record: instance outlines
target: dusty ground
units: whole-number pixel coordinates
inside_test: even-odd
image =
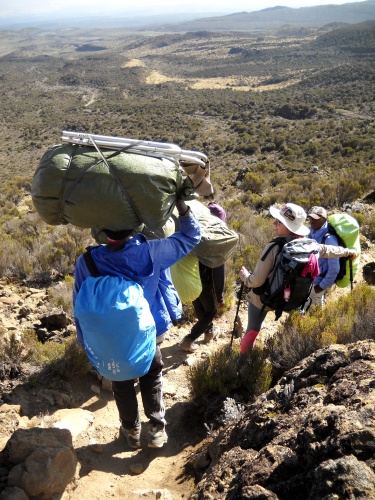
[[[188,458],[207,436],[207,430],[202,423],[194,418],[196,412],[189,400],[189,392],[186,375],[190,364],[202,359],[220,346],[230,344],[236,308],[234,307],[215,322],[220,328],[220,335],[207,346],[198,340],[199,349],[192,354],[187,354],[180,349],[179,343],[189,331],[189,324],[171,330],[166,341],[161,345],[165,365],[164,372],[165,398],[168,442],[161,450],[148,449],[146,439],[147,433],[146,420],[143,414],[142,449],[134,451],[129,449],[124,438],[118,434],[118,415],[111,393],[103,390],[100,396],[96,395],[86,386],[87,399],[81,407],[95,412],[94,429],[92,440],[102,444],[101,453],[95,453],[86,436],[74,444],[82,465],[80,483],[70,498],[80,500],[84,499],[96,500],[110,497],[132,499],[139,498],[143,491],[142,498],[159,498],[153,490],[168,490],[173,500],[187,498],[194,488],[194,480],[184,474],[184,466]],[[274,333],[283,317],[278,322],[274,321],[274,314],[268,313],[258,341]],[[371,245],[362,255],[362,265],[375,259],[375,246]],[[247,310],[245,299],[241,304],[239,315],[244,326],[246,326]],[[344,293],[349,293],[350,289],[335,289],[329,298],[331,300]],[[356,284],[364,281],[360,270],[355,278]],[[239,339],[234,338],[233,345],[239,344]]]
[[[152,490],[168,490],[173,500],[186,498],[194,488],[194,479],[184,476],[184,463],[207,435],[207,429],[195,418],[196,410],[190,402],[186,376],[190,364],[209,355],[211,351],[219,346],[230,343],[235,311],[231,311],[216,321],[221,330],[220,336],[207,346],[198,340],[199,348],[194,354],[188,354],[180,349],[179,343],[189,331],[189,324],[171,330],[168,337],[162,345],[162,352],[165,365],[164,372],[164,386],[168,440],[165,446],[159,450],[147,448],[147,420],[144,416],[141,401],[140,406],[143,424],[142,435],[142,450],[129,450],[125,438],[119,435],[118,414],[111,392],[102,390],[98,397],[90,388],[90,382],[77,389],[85,392],[87,396],[81,407],[94,412],[95,416],[91,438],[87,435],[78,438],[74,445],[82,466],[78,487],[71,496],[72,499],[101,499],[110,497],[131,499],[140,497],[140,492]],[[94,441],[102,445],[99,453],[94,452],[95,447],[90,446]],[[244,302],[239,315],[245,318],[246,307]],[[141,498],[158,498],[154,492]],[[239,339],[234,339],[233,344],[239,343]],[[92,384],[98,383],[93,379]]]
[[[220,328],[219,336],[207,346],[198,340],[199,349],[191,355],[181,350],[179,343],[191,328],[191,324],[187,323],[180,327],[173,327],[162,346],[164,364],[164,386],[168,441],[162,449],[151,449],[147,447],[147,420],[142,411],[142,405],[139,398],[143,426],[142,431],[142,447],[139,451],[128,448],[125,438],[119,435],[119,423],[117,410],[110,390],[103,389],[96,377],[92,376],[72,382],[70,391],[74,396],[74,406],[92,413],[92,423],[74,439],[73,443],[81,466],[77,488],[62,500],[101,500],[105,498],[126,499],[186,499],[194,488],[194,479],[186,475],[184,467],[188,459],[207,436],[207,430],[203,422],[197,417],[197,409],[189,400],[189,390],[187,380],[187,373],[191,364],[205,358],[215,349],[224,345],[230,345],[236,310],[235,306],[215,321]],[[48,414],[55,417],[47,401],[43,407],[39,399],[29,390],[23,389],[18,394],[20,405],[28,405],[27,412],[30,418]],[[259,338],[260,342],[267,336],[275,332],[283,317],[276,323],[273,313],[268,313]],[[375,259],[375,245],[371,245],[362,253],[362,265]],[[247,311],[246,300],[242,300],[239,315],[244,326],[246,326]],[[329,301],[343,293],[349,293],[350,289],[336,289],[330,296]],[[354,280],[359,284],[363,279],[361,269]],[[234,337],[232,345],[238,345],[240,340]]]

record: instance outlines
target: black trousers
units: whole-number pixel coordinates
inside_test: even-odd
[[[139,378],[139,386],[143,404],[144,412],[150,423],[159,427],[165,427],[165,411],[162,388],[163,383],[162,378],[162,369],[164,365],[160,348],[157,344],[156,352],[148,373]],[[127,429],[140,425],[140,420],[137,397],[135,386],[135,380],[129,380],[127,381],[112,381],[112,388],[120,419],[123,427]]]
[[[193,305],[195,313],[198,319],[192,328],[190,333],[188,336],[194,340],[195,340],[207,330],[212,327],[212,323],[215,316],[217,312],[218,306],[217,300],[212,285],[208,285],[202,284],[203,286],[202,291],[198,298],[193,301]]]

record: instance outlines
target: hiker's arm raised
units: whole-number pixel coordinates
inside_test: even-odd
[[[320,244],[319,247],[319,257],[326,258],[331,258],[348,257],[352,260],[356,259],[357,253],[355,250],[350,249],[339,246],[335,246]]]
[[[180,199],[179,198],[176,202],[176,208],[180,217],[184,217],[184,216],[188,215],[190,208],[185,202],[184,200]]]
[[[158,263],[159,269],[165,269],[169,267],[186,255],[201,241],[201,231],[199,222],[189,207],[182,201],[175,204],[180,213],[179,222],[179,230],[168,237],[155,240],[149,240],[148,243],[150,250],[150,254],[153,261]]]

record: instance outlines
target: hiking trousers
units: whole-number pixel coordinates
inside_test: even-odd
[[[155,354],[148,373],[139,378],[139,386],[145,415],[149,420],[150,424],[155,425],[159,428],[164,428],[166,423],[165,418],[165,409],[163,400],[162,385],[162,369],[164,365],[161,352],[159,345],[157,345]],[[140,419],[138,407],[138,403],[135,385],[135,380],[129,380],[125,381],[112,381],[112,389],[122,425],[125,429],[131,429],[140,425]]]
[[[327,290],[324,290],[320,292],[315,292],[314,287],[313,287],[307,300],[304,306],[304,311],[306,312],[311,308],[309,307],[317,305],[323,307],[324,307],[326,302],[325,298]]]
[[[259,332],[262,326],[262,324],[267,314],[267,311],[258,308],[253,304],[250,302],[248,302],[248,322],[246,330],[246,333],[252,330]]]
[[[214,318],[217,312],[218,306],[217,300],[212,286],[203,285],[202,291],[198,298],[193,301],[193,305],[196,317],[198,318],[198,321],[194,324],[188,337],[195,340],[207,330],[209,330],[212,326]]]

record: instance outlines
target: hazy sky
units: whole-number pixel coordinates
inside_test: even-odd
[[[350,3],[363,0],[278,0],[188,0],[137,0],[133,2],[129,0],[0,0],[0,19],[29,16],[36,17],[51,15],[69,17],[90,15],[120,15],[124,16],[146,14],[154,14],[168,12],[226,12],[254,11],[278,5],[296,8],[320,5]]]

